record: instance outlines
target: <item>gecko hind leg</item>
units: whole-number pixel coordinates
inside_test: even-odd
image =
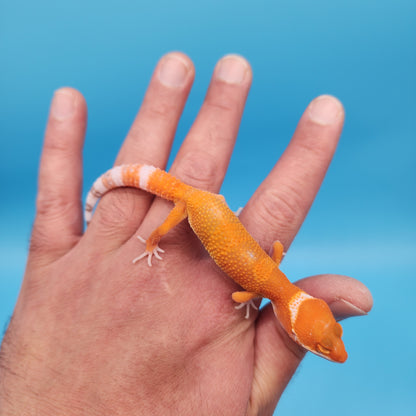
[[[162,237],[183,220],[188,217],[187,216],[186,206],[184,201],[178,201],[173,208],[163,223],[153,231],[147,240],[144,240],[141,236],[137,236],[138,239],[144,243],[146,243],[146,248],[144,252],[132,260],[134,264],[135,263],[144,258],[147,257],[149,267],[153,266],[152,265],[152,258],[153,256],[159,260],[163,260],[159,253],[163,253],[165,251],[158,246],[159,242]]]
[[[274,262],[279,266],[282,260],[286,253],[284,250],[284,247],[282,243],[278,240],[276,240],[273,244],[271,252],[271,257]]]
[[[258,310],[258,308],[254,302],[254,299],[261,297],[256,293],[244,291],[240,291],[232,293],[232,298],[235,302],[240,304],[235,306],[235,309],[240,309],[244,307],[246,307],[246,312],[245,319],[249,319],[250,315],[250,310],[251,306],[254,310]]]

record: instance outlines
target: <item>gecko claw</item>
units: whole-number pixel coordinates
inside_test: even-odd
[[[153,250],[149,251],[147,250],[145,251],[137,257],[132,260],[133,264],[134,264],[144,258],[147,257],[148,266],[152,268],[152,258],[153,256],[157,258],[158,260],[162,260],[162,257],[158,254],[160,253],[164,253],[164,250],[162,249],[157,245]],[[141,242],[146,243],[146,239],[145,241],[141,236],[137,236],[137,237]]]
[[[246,307],[246,312],[245,319],[249,319],[250,315],[250,308],[251,306],[254,310],[258,310],[258,308],[255,304],[253,300],[254,299],[249,300],[249,301],[241,303],[240,304],[235,306],[235,309],[240,309],[244,307]]]

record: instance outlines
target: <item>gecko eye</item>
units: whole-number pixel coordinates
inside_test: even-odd
[[[317,350],[323,354],[328,355],[331,351],[333,347],[333,344],[330,338],[326,337],[325,337],[318,343],[317,344]]]
[[[330,350],[326,348],[319,343],[317,345],[317,351],[318,351],[323,354],[326,355],[328,355],[330,352]]]

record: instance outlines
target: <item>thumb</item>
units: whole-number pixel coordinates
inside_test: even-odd
[[[304,356],[306,351],[290,339],[278,322],[274,315],[272,307],[269,303],[261,312],[256,323],[255,362],[252,393],[248,415],[272,415],[279,399]],[[307,278],[297,282],[298,286],[313,296],[326,300],[337,320],[344,319],[348,317],[364,315],[368,313],[372,306],[372,298],[370,292],[363,284],[356,280],[345,276],[333,275],[320,275]]]

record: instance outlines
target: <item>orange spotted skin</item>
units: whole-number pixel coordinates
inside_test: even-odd
[[[348,357],[341,339],[342,331],[340,324],[336,322],[328,306],[323,300],[310,296],[291,283],[281,271],[279,266],[283,253],[283,246],[276,241],[271,257],[266,253],[248,232],[237,216],[228,207],[223,196],[194,188],[183,183],[168,173],[151,166],[138,164],[120,166],[113,168],[97,179],[87,197],[85,212],[87,223],[91,220],[93,207],[97,201],[105,192],[118,187],[126,186],[139,188],[168,200],[173,201],[175,205],[168,217],[147,239],[145,252],[135,259],[133,263],[147,256],[149,267],[153,256],[161,260],[159,253],[164,252],[158,245],[161,238],[181,221],[187,218],[191,227],[212,258],[222,270],[246,291],[232,293],[233,300],[244,305],[253,305],[253,298],[264,297],[270,299],[275,313],[282,326],[291,338],[308,350],[327,359],[338,362],[344,362]]]
[[[260,296],[270,298],[283,297],[283,293],[279,296],[280,291],[285,285],[278,281],[280,272],[277,265],[265,252],[247,231],[241,222],[228,206],[222,196],[199,190],[191,190],[185,198],[188,214],[188,220],[192,228],[210,255],[223,271],[236,282],[249,292],[256,293]]]

